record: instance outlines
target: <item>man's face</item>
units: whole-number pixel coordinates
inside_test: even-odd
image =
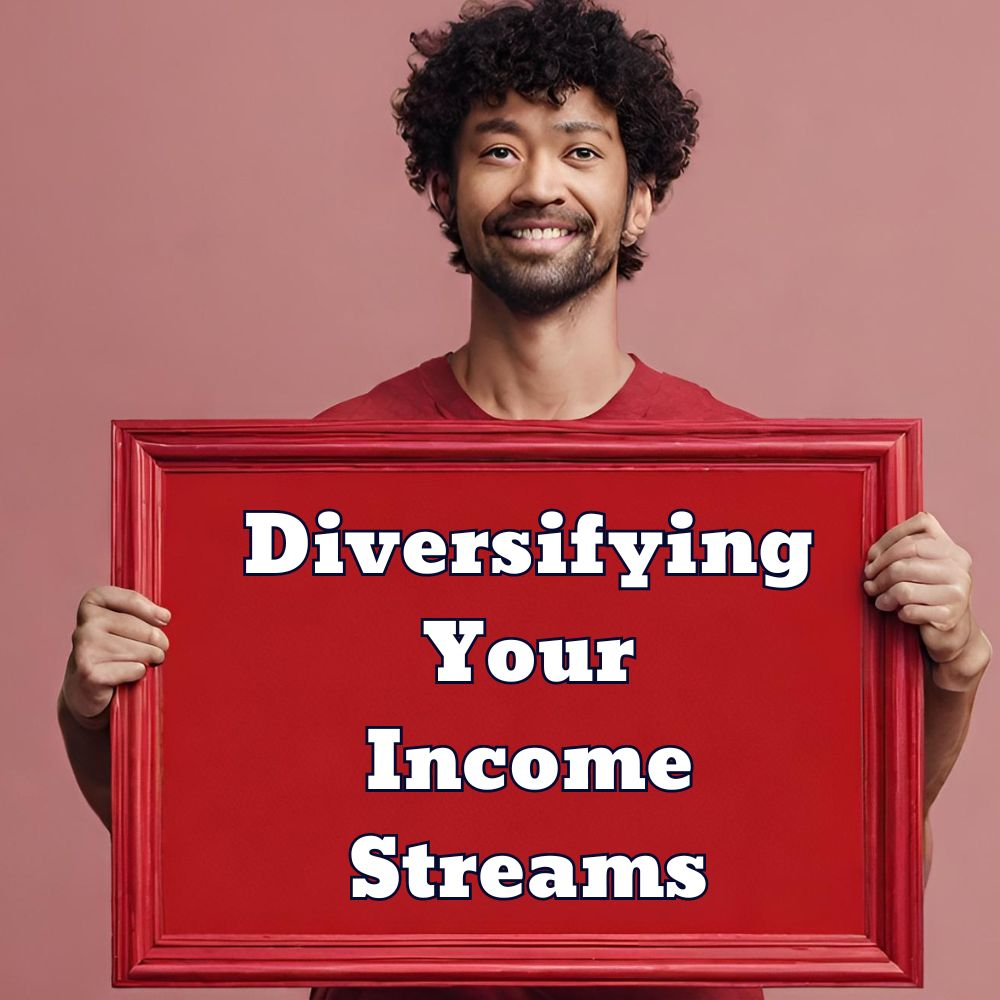
[[[511,91],[498,109],[476,102],[464,122],[456,144],[455,165],[458,182],[451,188],[461,242],[472,273],[515,312],[536,315],[551,311],[591,289],[615,267],[627,211],[627,162],[614,111],[588,87],[570,93],[560,108],[543,101],[530,101]],[[569,230],[567,234],[544,234],[546,229]]]

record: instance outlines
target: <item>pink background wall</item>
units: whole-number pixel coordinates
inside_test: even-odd
[[[109,839],[76,790],[55,723],[54,707],[79,596],[109,573],[109,421],[113,418],[306,417],[430,356],[459,346],[466,339],[468,281],[446,265],[448,247],[401,171],[405,149],[389,118],[388,95],[405,80],[408,32],[456,14],[458,0],[367,3],[8,0],[0,6],[0,116],[4,138],[0,195],[0,307],[3,341],[3,611],[0,992],[8,996],[109,998]],[[998,286],[997,105],[1000,97],[995,55],[1000,13],[988,0],[857,2],[621,0],[627,22],[663,32],[677,56],[679,81],[703,97],[702,140],[668,207],[653,220],[646,269],[622,295],[623,344],[650,364],[705,384],[721,399],[767,416],[919,416],[925,419],[926,506],[976,559],[974,607],[994,641],[1000,640],[1000,546],[994,526]],[[941,1000],[977,1000],[995,994],[996,947],[1000,940],[996,681],[987,677],[965,753],[935,809],[937,857],[926,900],[926,995]],[[845,996],[831,991],[785,991],[790,998]],[[304,991],[273,990],[256,997],[305,996]]]

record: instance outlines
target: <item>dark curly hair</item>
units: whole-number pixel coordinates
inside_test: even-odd
[[[545,99],[554,106],[562,106],[567,91],[588,85],[617,112],[619,130],[627,156],[629,200],[639,178],[650,174],[656,179],[651,189],[654,205],[662,201],[671,183],[684,171],[697,138],[697,101],[683,95],[673,80],[672,57],[662,36],[644,30],[628,37],[620,14],[587,0],[465,0],[457,22],[409,35],[416,52],[409,57],[408,87],[394,91],[391,102],[397,130],[410,149],[405,166],[410,185],[419,193],[425,191],[430,170],[438,169],[454,178],[454,143],[473,102],[480,100],[492,108],[500,105],[511,88],[527,99]],[[617,275],[626,280],[642,268],[645,254],[637,243],[619,250]],[[457,246],[449,261],[461,274],[470,272],[454,218],[441,225],[446,237]]]

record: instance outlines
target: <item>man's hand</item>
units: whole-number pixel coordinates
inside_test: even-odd
[[[163,663],[169,642],[161,627],[169,621],[170,613],[136,591],[112,586],[101,586],[88,591],[83,597],[77,610],[77,626],[72,635],[72,646],[63,683],[62,698],[73,719],[81,726],[92,729],[104,728],[108,725],[110,704],[116,685],[142,678],[148,666]]]
[[[972,585],[971,571],[972,559],[968,552],[954,543],[935,518],[927,512],[921,512],[886,532],[869,550],[863,587],[866,593],[875,598],[875,607],[885,611],[895,611],[901,621],[917,625],[928,656],[935,665],[933,676],[935,684],[944,690],[965,691],[976,686],[990,659],[992,646],[973,618],[970,605]]]

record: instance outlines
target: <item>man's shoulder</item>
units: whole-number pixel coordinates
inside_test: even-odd
[[[313,419],[322,420],[407,419],[434,418],[439,415],[427,386],[426,370],[431,360],[380,382],[366,392],[334,404],[317,414]]]
[[[652,391],[649,396],[649,405],[644,414],[645,419],[720,420],[757,420],[764,419],[750,412],[717,399],[708,389],[693,381],[648,367],[650,375],[647,385]]]

